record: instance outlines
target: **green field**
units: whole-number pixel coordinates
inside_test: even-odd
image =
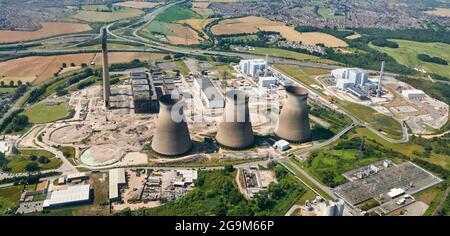
[[[417,57],[418,54],[427,54],[433,57],[439,57],[449,62],[450,62],[450,45],[443,43],[424,43],[405,40],[389,40],[395,42],[399,45],[399,48],[378,47],[371,44],[369,46],[387,54],[391,56],[399,63],[407,66],[411,68],[417,67],[424,68],[426,71],[450,78],[450,65],[440,65],[438,64],[420,61]]]
[[[21,185],[15,185],[17,186],[12,186],[0,188],[0,216],[6,215],[5,214],[6,209],[15,208],[19,203],[21,192],[22,194],[23,186]]]
[[[20,155],[11,155],[6,158],[8,162],[6,166],[9,170],[9,171],[13,173],[17,173],[26,172],[25,168],[27,164],[32,163],[37,163],[40,171],[45,170],[55,169],[62,165],[62,161],[55,158],[54,154],[44,150],[26,149],[20,149]],[[33,155],[38,158],[42,156],[48,158],[49,162],[47,163],[41,163],[36,160],[31,159]]]
[[[274,66],[275,68],[280,70],[280,72],[284,73],[294,78],[300,82],[309,86],[314,84],[318,85],[318,83],[312,78],[305,73],[298,67],[293,65],[278,64]]]
[[[408,143],[404,144],[396,144],[388,142],[378,136],[374,134],[366,128],[356,128],[356,134],[350,136],[352,137],[356,136],[363,137],[373,140],[388,149],[392,149],[409,157],[417,158],[442,167],[450,171],[450,157],[443,153],[439,153],[431,152],[429,158],[422,158],[418,157],[413,153],[423,153],[425,150],[424,146],[412,143],[412,140]],[[428,142],[433,142],[432,140]],[[440,144],[435,144],[438,145]]]
[[[169,8],[158,15],[155,20],[157,21],[170,23],[168,22],[174,22],[182,20],[191,19],[200,19],[203,17],[185,6],[176,5],[174,6]]]
[[[401,124],[392,118],[377,112],[371,108],[366,106],[354,103],[338,100],[338,104],[344,108],[349,112],[358,118],[365,122],[369,124],[375,129],[386,134],[388,137],[396,139],[401,139],[402,135]]]
[[[75,161],[74,160],[76,153],[75,148],[73,147],[66,146],[62,146],[58,148],[63,154],[70,163],[71,161],[71,164],[76,165]]]
[[[296,52],[283,49],[273,48],[262,48],[256,47],[254,51],[249,51],[247,52],[251,54],[262,55],[267,55],[282,58],[295,60],[300,61],[305,61],[318,63],[323,64],[337,65],[338,63],[334,61],[326,59],[322,59],[318,57],[306,54]]]
[[[16,88],[17,87],[0,87],[0,93],[11,93],[15,92]]]
[[[58,105],[48,105],[41,103],[34,105],[26,109],[22,114],[27,116],[29,118],[29,122],[36,124],[47,123],[62,119],[66,117],[67,117],[68,113],[67,103],[62,103]]]
[[[384,148],[374,141],[368,139],[364,139],[362,152],[359,151],[361,146],[361,138],[350,134],[349,137],[343,137],[337,142],[330,146],[324,147],[311,153],[309,159],[298,165],[301,167],[322,183],[331,187],[334,187],[346,182],[346,180],[342,175],[344,172],[382,160],[389,159],[397,163],[399,163],[403,161],[400,156],[393,153],[388,149]]]

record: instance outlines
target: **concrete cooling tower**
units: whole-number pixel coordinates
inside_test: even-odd
[[[184,116],[182,107],[173,107],[177,104],[179,104],[180,100],[172,98],[171,95],[165,95],[160,98],[160,109],[157,121],[156,122],[156,128],[151,147],[156,152],[165,156],[178,156],[187,153],[192,147],[188,126],[184,119]],[[175,118],[172,114],[172,109],[176,115],[177,114]]]
[[[284,104],[278,119],[277,125],[275,129],[275,134],[279,137],[291,142],[300,143],[306,142],[311,140],[311,135],[308,112],[307,103],[308,92],[306,89],[299,87],[291,86],[286,88],[287,95],[287,99]]]
[[[222,122],[219,124],[219,128],[216,137],[217,142],[221,145],[227,148],[234,149],[244,149],[249,147],[253,144],[254,140],[248,104],[249,98],[247,94],[242,91],[234,90],[226,93],[226,103]]]

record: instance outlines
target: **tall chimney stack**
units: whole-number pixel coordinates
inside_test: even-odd
[[[110,108],[110,87],[109,66],[108,58],[107,41],[107,32],[106,28],[102,28],[102,46],[103,66],[103,91],[104,105],[106,109]]]
[[[384,69],[385,63],[386,62],[382,61],[380,74],[378,87],[377,90],[377,96],[379,99],[382,95],[383,90],[382,87],[382,79],[384,75]]]
[[[311,140],[311,133],[310,129],[308,109],[307,105],[308,91],[305,89],[300,87],[290,86],[291,87],[286,87],[287,99],[284,104],[279,117],[275,131],[275,134],[279,137],[291,142],[300,143],[306,142]]]

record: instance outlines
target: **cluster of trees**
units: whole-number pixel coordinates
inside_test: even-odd
[[[396,42],[390,41],[384,38],[375,38],[371,40],[372,44],[376,46],[383,47],[395,48],[399,48],[399,46]]]
[[[422,61],[427,62],[443,65],[448,65],[448,62],[445,60],[439,57],[432,57],[426,54],[419,54],[418,53],[417,58]]]
[[[273,165],[269,167],[276,172],[278,183],[272,183],[267,190],[261,192],[256,195],[254,200],[247,200],[239,191],[234,182],[234,176],[235,172],[233,167],[229,165],[222,170],[210,171],[200,171],[195,188],[184,197],[174,202],[169,202],[162,206],[150,209],[141,209],[136,211],[126,210],[116,213],[118,215],[204,215],[229,216],[277,215],[284,214],[287,209],[284,208],[292,205],[305,190],[291,177],[283,167]]]
[[[29,125],[29,121],[28,117],[24,115],[20,115],[21,112],[23,112],[23,109],[20,109],[13,112],[7,117],[4,119],[2,124],[0,124],[0,132],[4,131],[4,132],[10,134],[8,133],[18,132],[22,130]]]
[[[54,176],[58,176],[62,174],[61,172],[54,171],[50,171],[52,172],[40,173],[32,175],[24,176],[20,176],[9,178],[4,179],[0,180],[0,184],[13,183],[16,185],[21,185],[26,183],[29,184],[33,184],[38,183],[40,178],[42,178]]]
[[[335,133],[337,133],[348,125],[349,125],[351,121],[350,118],[341,113],[335,111],[327,107],[319,105],[308,105],[310,114],[319,117],[324,120],[331,124],[330,130],[334,132]]]
[[[147,63],[145,61],[143,62],[138,59],[134,59],[134,60],[128,63],[116,63],[111,65],[110,67],[110,71],[121,71],[129,69],[137,68],[142,67],[147,67]]]

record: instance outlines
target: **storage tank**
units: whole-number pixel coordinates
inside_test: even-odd
[[[323,208],[322,209],[321,216],[334,216],[335,209],[336,207],[334,202],[330,201],[327,201],[323,204],[325,204]]]
[[[185,120],[181,98],[174,98],[170,95],[163,95],[160,99],[160,111],[156,123],[156,127],[151,146],[154,151],[165,156],[178,156],[187,153],[192,148],[192,144],[187,124]]]
[[[277,124],[275,130],[275,134],[279,137],[288,141],[296,143],[301,143],[306,142],[311,140],[311,133],[310,129],[308,109],[307,105],[308,91],[303,88],[294,86],[286,87],[287,98],[281,110]]]
[[[248,104],[249,99],[248,95],[243,91],[237,90],[233,90],[226,93],[226,103],[222,121],[219,125],[219,128],[216,137],[217,142],[221,145],[227,148],[234,149],[244,149],[249,147],[253,145],[254,139],[250,117],[249,109]]]
[[[342,199],[338,199],[337,201],[336,199],[336,205],[335,214],[333,215],[338,216],[343,216],[345,203],[344,202]]]

